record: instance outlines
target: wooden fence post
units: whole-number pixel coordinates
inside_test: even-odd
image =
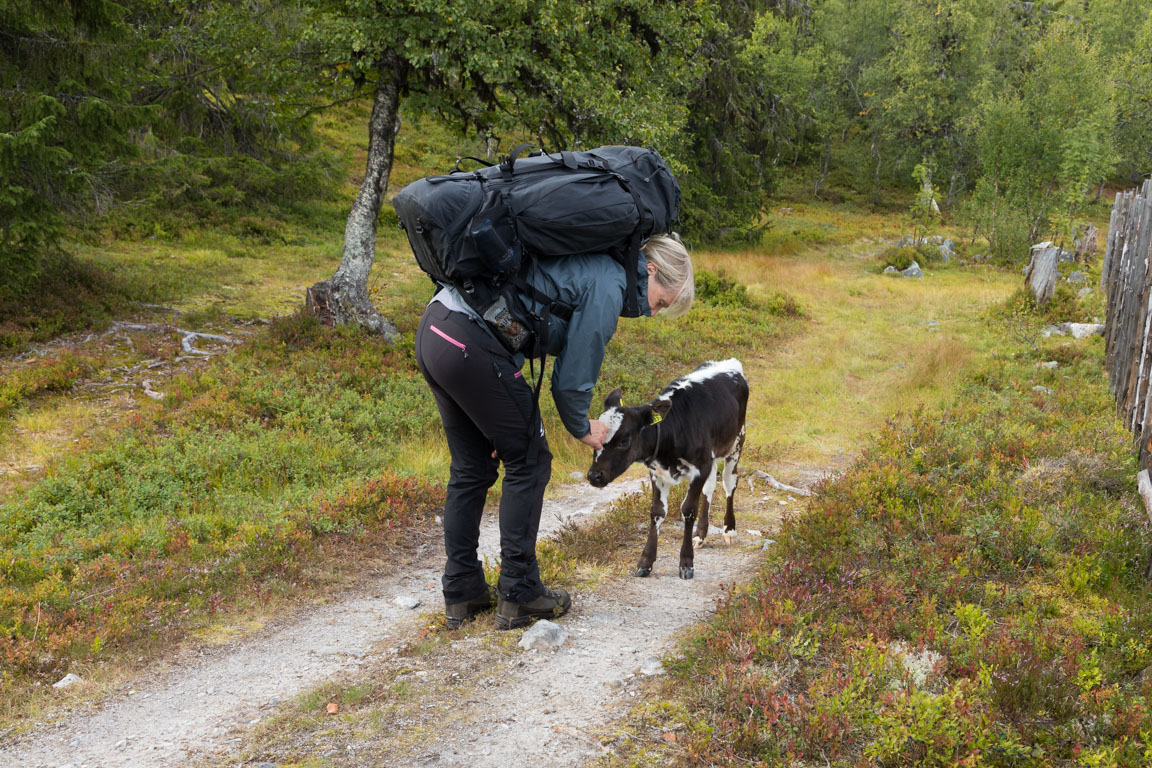
[[[1145,181],[1141,188],[1117,195],[1110,218],[1101,272],[1101,289],[1106,292],[1105,365],[1119,416],[1137,441],[1141,467],[1147,469],[1152,463],[1152,179]]]

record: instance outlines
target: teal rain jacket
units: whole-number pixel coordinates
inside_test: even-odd
[[[579,439],[588,433],[589,408],[608,342],[614,333],[623,308],[626,284],[624,267],[607,254],[584,254],[537,261],[534,270],[527,276],[528,282],[545,294],[574,307],[570,321],[551,315],[545,353],[555,357],[552,375],[551,392],[561,419],[569,433]],[[641,258],[638,265],[639,308],[643,316],[651,316],[647,298],[647,263]],[[525,303],[539,313],[542,308],[525,297]],[[517,365],[523,365],[523,359],[517,355]],[[460,304],[465,304],[456,294]]]

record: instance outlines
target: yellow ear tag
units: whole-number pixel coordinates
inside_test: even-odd
[[[621,408],[626,407],[622,397],[621,397],[619,403],[619,407]]]
[[[654,410],[652,410],[650,418],[650,424],[654,425],[662,421],[662,417],[660,413]]]

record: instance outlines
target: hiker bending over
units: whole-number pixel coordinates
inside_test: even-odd
[[[452,459],[443,522],[447,560],[442,582],[448,628],[456,628],[482,611],[497,607],[497,624],[502,630],[522,626],[537,618],[561,616],[572,603],[567,592],[542,585],[535,551],[544,493],[550,477],[551,455],[531,386],[522,374],[523,355],[510,353],[454,287],[444,285],[431,300],[419,324],[415,345],[417,363],[436,399]],[[534,349],[533,356],[554,355],[551,392],[559,414],[570,435],[596,450],[602,448],[607,427],[587,414],[604,355],[625,303],[626,268],[605,253],[539,260],[527,280],[533,287],[573,308],[569,319],[551,315],[543,349]],[[637,283],[640,315],[677,317],[687,311],[695,296],[691,258],[677,236],[655,234],[643,248]],[[499,512],[501,559],[498,589],[488,586],[477,553],[480,523],[487,491],[495,482],[500,461],[506,466]],[[544,309],[526,295],[523,301],[541,315]]]

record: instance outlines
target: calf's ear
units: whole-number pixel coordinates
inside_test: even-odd
[[[605,398],[604,403],[605,409],[608,409],[620,406],[622,397],[622,391],[618,386]]]
[[[670,400],[662,399],[657,399],[650,404],[651,410],[649,417],[649,423],[653,424],[662,420],[665,415],[671,410],[672,404]]]

